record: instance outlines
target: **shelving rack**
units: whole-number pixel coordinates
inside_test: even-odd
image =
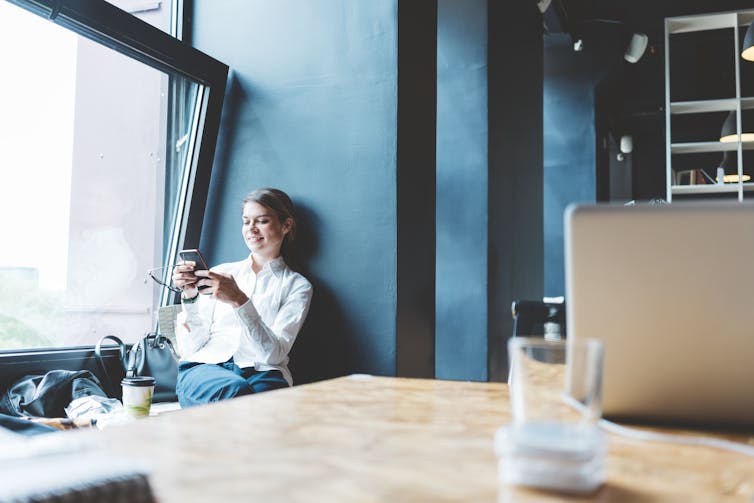
[[[742,142],[742,110],[754,110],[754,96],[742,97],[741,92],[741,65],[742,59],[739,53],[740,41],[746,28],[754,19],[754,10],[665,18],[665,102],[666,124],[666,178],[667,200],[672,201],[673,195],[737,193],[738,201],[743,201],[745,192],[754,191],[754,183],[746,183],[743,179],[743,151],[754,150],[754,141]],[[670,37],[676,34],[722,29],[733,28],[733,46],[735,66],[735,97],[720,99],[707,99],[671,102]],[[733,183],[686,185],[674,184],[672,158],[674,154],[692,154],[710,152],[736,152],[738,179]],[[720,141],[682,142],[673,143],[671,135],[671,120],[673,116],[683,114],[693,114],[735,111],[738,141],[725,143]]]

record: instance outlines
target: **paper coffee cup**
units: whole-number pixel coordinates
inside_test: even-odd
[[[125,414],[134,417],[140,417],[149,416],[154,388],[155,382],[154,377],[144,376],[130,377],[123,378],[121,382],[122,388],[122,400]]]

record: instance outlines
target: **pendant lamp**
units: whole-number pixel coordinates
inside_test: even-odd
[[[722,182],[725,183],[738,183],[737,162],[737,157],[735,152],[729,151],[723,153],[723,158],[718,168],[723,170],[724,174]],[[746,182],[751,180],[751,176],[748,174],[742,174],[742,181]],[[721,183],[719,179],[716,178],[717,183]]]
[[[744,37],[743,44],[743,49],[741,55],[742,58],[748,61],[754,61],[754,21],[748,26],[748,27]]]
[[[736,111],[731,111],[726,118],[721,129],[720,142],[737,142],[738,138],[736,124]],[[754,141],[754,125],[752,120],[751,111],[747,110],[742,112],[742,128],[741,141],[744,142]]]

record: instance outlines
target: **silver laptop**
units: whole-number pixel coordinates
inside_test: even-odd
[[[568,339],[598,338],[605,342],[604,410],[604,416],[631,420],[690,423],[754,425],[754,206],[748,204],[698,203],[686,205],[675,203],[661,206],[572,206],[565,213],[566,316]]]

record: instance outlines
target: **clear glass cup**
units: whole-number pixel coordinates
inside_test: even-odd
[[[541,338],[514,337],[509,340],[508,347],[510,362],[509,387],[513,422],[498,431],[495,441],[496,450],[500,459],[500,476],[503,482],[571,492],[589,492],[600,486],[604,480],[605,439],[597,424],[601,416],[603,348],[599,340],[574,341],[570,340],[552,341]]]
[[[603,350],[601,342],[593,339],[584,341],[554,341],[537,338],[516,337],[509,340],[508,347],[511,370],[509,380],[513,421],[518,424],[537,422],[563,422],[573,425],[593,425],[601,418]]]

